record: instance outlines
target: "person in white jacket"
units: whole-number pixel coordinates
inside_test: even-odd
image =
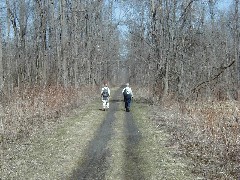
[[[109,102],[110,94],[110,90],[107,84],[108,83],[105,83],[103,88],[101,90],[101,96],[103,105],[103,109],[104,111],[109,109]]]
[[[126,86],[122,91],[122,93],[124,97],[125,106],[126,112],[130,112],[131,101],[133,97],[133,93],[131,88],[129,87],[129,83],[127,83]]]

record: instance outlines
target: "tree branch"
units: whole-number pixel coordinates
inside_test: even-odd
[[[197,89],[198,89],[203,85],[207,83],[209,83],[214,80],[218,78],[226,69],[232,66],[235,62],[235,60],[233,61],[228,65],[226,66],[221,66],[219,69],[221,70],[209,80],[201,82],[201,83],[194,87],[191,91],[191,93],[195,93]]]

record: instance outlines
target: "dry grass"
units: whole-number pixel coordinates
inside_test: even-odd
[[[179,104],[169,99],[164,103],[164,107],[153,106],[151,110],[152,115],[151,119],[155,121],[158,127],[167,130],[171,137],[171,142],[167,145],[178,149],[178,155],[190,157],[192,160],[192,170],[206,179],[240,179],[240,123],[240,104],[234,101],[210,102],[192,102],[187,104],[183,103]],[[14,141],[21,140],[32,136],[40,131],[51,131],[53,127],[61,121],[60,116],[65,115],[72,109],[83,105],[89,102],[95,96],[98,91],[92,90],[89,86],[82,89],[67,88],[55,87],[53,86],[42,89],[39,87],[31,88],[27,88],[21,92],[17,89],[12,93],[11,97],[6,105],[0,108],[1,112],[3,110],[4,114],[1,113],[1,131],[0,144],[4,140],[5,145]],[[148,88],[143,89],[133,87],[134,97],[134,102],[149,102],[151,92]]]
[[[72,88],[74,87],[65,88],[58,86],[51,86],[46,88],[38,87],[30,87],[23,89],[16,89],[12,92],[11,96],[8,100],[4,107],[4,114],[2,117],[2,129],[1,136],[5,138],[5,143],[22,139],[28,137],[37,132],[41,129],[48,128],[56,123],[60,120],[59,117],[70,112],[68,111],[88,103],[94,97],[96,97],[96,90],[89,87],[83,87],[78,89]]]
[[[144,174],[147,179],[170,179],[168,180],[175,179],[185,179],[183,180],[192,179],[198,179],[198,177],[194,176],[191,172],[190,168],[188,166],[188,159],[179,157],[180,156],[175,156],[176,147],[167,146],[168,139],[169,141],[170,135],[163,129],[161,130],[155,126],[153,122],[149,120],[149,111],[151,107],[141,104],[135,104],[133,113],[139,129],[141,133],[143,138],[140,145],[138,150],[144,161],[141,165]]]
[[[152,91],[149,87],[141,87],[133,86],[132,88],[134,96],[134,97],[133,101],[135,102],[139,102],[144,103],[153,104],[154,98],[152,96],[153,92]]]
[[[108,145],[109,149],[111,149],[111,156],[108,157],[109,167],[105,179],[114,179],[119,180],[126,179],[130,179],[134,173],[135,167],[131,166],[137,166],[142,174],[142,178],[155,180],[156,179],[196,179],[191,173],[187,167],[188,163],[185,158],[173,157],[174,150],[170,147],[166,147],[166,143],[169,138],[168,134],[158,129],[153,122],[149,120],[149,116],[148,112],[151,107],[145,104],[139,103],[133,103],[132,110],[134,120],[141,133],[141,139],[138,144],[134,145],[131,155],[135,157],[134,161],[130,161],[133,160],[126,155],[128,146],[127,138],[128,134],[125,128],[126,119],[124,111],[117,111],[116,114],[117,119],[114,124],[114,134],[111,140]],[[136,156],[142,161],[137,165],[135,161],[137,161]],[[138,95],[135,90],[136,99]],[[132,154],[133,152],[136,154]]]
[[[186,156],[191,158],[193,163],[192,162],[193,171],[206,179],[240,179],[240,104],[236,101],[220,101],[208,102],[206,101],[202,102],[198,101],[186,103],[183,102],[179,103],[174,100],[174,96],[170,96],[164,99],[165,101],[157,105],[152,107],[152,120],[156,121],[158,128],[165,129],[171,134],[171,142],[169,142],[169,147],[173,147],[178,149],[178,156]],[[142,99],[151,99],[151,91],[147,88],[139,88],[135,87],[133,88],[135,95],[134,101],[149,102]]]
[[[21,180],[30,179],[68,179],[74,169],[84,160],[85,152],[88,147],[91,140],[95,135],[97,130],[102,123],[106,114],[105,112],[99,110],[101,103],[97,101],[94,103],[90,103],[82,108],[76,110],[75,115],[71,115],[71,117],[63,118],[64,120],[53,128],[50,132],[43,134],[40,133],[27,139],[24,139],[24,142],[20,143],[9,144],[4,150],[4,157],[2,163],[1,179],[23,179]]]
[[[109,180],[120,180],[124,179],[124,172],[123,170],[125,165],[124,162],[124,158],[125,154],[124,153],[126,146],[125,141],[126,143],[126,138],[124,134],[124,124],[125,112],[123,111],[117,111],[115,116],[117,118],[113,125],[114,131],[114,135],[112,136],[111,140],[108,145],[108,148],[111,149],[111,156],[108,157],[109,168],[107,171],[105,178]]]
[[[201,175],[207,179],[236,179],[240,178],[240,146],[239,107],[239,102],[229,101],[223,102],[201,102],[184,104],[168,103],[168,106],[160,108],[156,106],[153,111],[153,118],[157,123],[159,127],[166,127],[172,136],[171,146],[178,146],[181,154],[190,157],[193,161],[193,171]]]
[[[50,86],[45,88],[39,87],[26,87],[23,89],[14,89],[14,90],[9,97],[1,97],[4,102],[1,102],[0,111],[0,149],[1,159],[0,164],[1,174],[5,173],[6,177],[8,172],[11,177],[19,177],[18,179],[21,179],[18,175],[14,176],[16,172],[21,174],[30,168],[27,164],[29,163],[31,167],[39,167],[38,164],[33,164],[39,160],[34,160],[34,154],[32,158],[28,156],[28,150],[32,150],[32,146],[31,139],[35,138],[40,140],[46,134],[50,135],[54,133],[57,127],[64,122],[64,118],[59,118],[62,117],[74,116],[74,111],[71,111],[78,107],[82,107],[92,101],[97,94],[96,89],[91,87],[84,87],[76,89],[72,87],[65,88],[58,86]],[[16,171],[16,167],[21,167],[22,172]],[[29,162],[24,160],[29,157]],[[19,157],[22,155],[26,155],[26,157]],[[16,163],[11,165],[10,161]],[[40,149],[44,147],[39,146]],[[49,161],[52,159],[48,157]]]

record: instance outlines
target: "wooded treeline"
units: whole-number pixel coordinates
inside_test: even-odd
[[[206,179],[239,179],[239,141],[239,123],[240,107],[238,102],[240,95],[240,62],[239,55],[240,35],[239,0],[232,0],[229,8],[218,10],[219,4],[224,0],[0,0],[0,153],[1,159],[0,164],[6,177],[16,171],[16,167],[8,166],[9,160],[14,158],[4,154],[4,150],[14,143],[24,142],[24,147],[28,148],[23,139],[47,132],[52,132],[57,124],[68,119],[58,118],[63,115],[74,114],[72,110],[85,105],[99,97],[100,86],[105,80],[110,83],[110,87],[118,83],[129,82],[134,89],[134,102],[147,98],[152,102],[162,102],[162,106],[151,106],[148,113],[158,128],[170,133],[170,139],[169,144],[173,149],[177,148],[185,157],[190,157],[194,162],[191,166]],[[215,100],[224,100],[219,103]]]
[[[106,4],[98,0],[69,0],[62,0],[58,1],[52,0],[5,0],[4,4],[1,25],[3,37],[2,40],[3,45],[2,48],[3,54],[1,54],[2,65],[1,72],[1,84],[10,92],[15,87],[39,85],[43,87],[47,85],[61,85],[65,87],[70,86],[78,87],[84,84],[100,84],[105,79],[112,80],[116,78],[113,74],[114,68],[113,63],[116,63],[118,59],[118,49],[119,33],[116,27],[112,23],[112,3]]]
[[[87,104],[97,97],[99,97],[99,88],[105,80],[114,83],[118,80],[117,73],[119,70],[119,31],[112,20],[113,10],[113,1],[106,2],[99,0],[6,0],[0,0],[0,38],[0,128],[0,144],[4,146],[10,141],[25,138],[41,130],[50,128],[45,124],[53,124],[53,126],[60,121],[59,117],[67,114],[71,110]]]
[[[133,83],[146,85],[150,85],[154,90],[154,95],[161,99],[169,95],[174,95],[178,100],[189,99],[208,99],[212,97],[220,100],[229,99],[236,99],[238,93],[240,69],[239,66],[239,0],[234,0],[230,9],[218,10],[218,4],[222,0],[204,0],[200,1],[194,0],[147,0],[140,3],[137,1],[132,1],[131,7],[134,7],[134,19],[129,24],[130,31],[129,40],[129,54],[130,76]]]
[[[117,82],[121,65],[121,43],[125,43],[124,48],[127,49],[122,60],[127,59],[126,65],[128,69],[129,81],[133,84],[150,86],[153,90],[153,95],[161,99],[169,95],[174,95],[178,100],[193,98],[205,98],[214,97],[218,99],[236,99],[240,80],[239,43],[239,0],[234,0],[230,9],[219,11],[216,5],[222,0],[149,0],[137,1],[69,0],[56,1],[52,0],[5,0],[3,4],[1,17],[2,47],[0,73],[1,88],[5,87],[10,92],[15,87],[39,85],[44,86],[51,84],[57,85],[78,87],[84,84],[100,84],[104,79],[109,81]],[[126,11],[124,20],[113,20],[114,13],[118,3],[122,3]],[[128,26],[129,33],[126,42],[121,38],[118,25],[122,23]]]

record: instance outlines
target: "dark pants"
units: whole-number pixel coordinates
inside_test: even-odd
[[[131,97],[124,97],[125,107],[125,108],[128,113],[130,110],[131,101]]]

